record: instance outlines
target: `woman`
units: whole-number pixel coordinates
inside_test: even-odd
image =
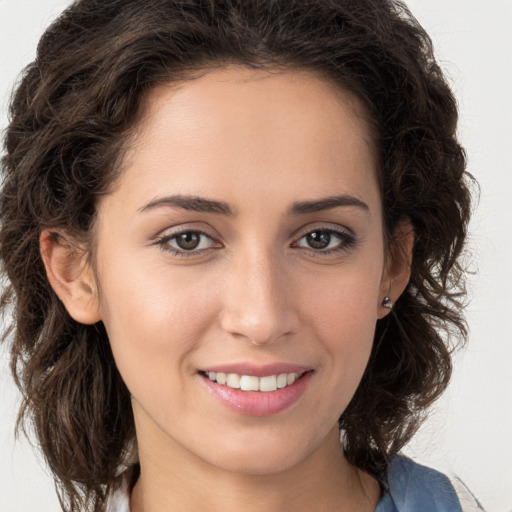
[[[401,3],[375,0],[341,1],[87,1],[75,2],[42,36],[36,61],[28,67],[13,99],[3,167],[1,254],[9,284],[2,301],[13,306],[13,372],[25,396],[22,415],[32,423],[61,493],[64,510],[154,511],[252,508],[260,510],[461,510],[463,500],[448,478],[397,455],[418,427],[427,408],[447,386],[451,371],[449,333],[456,340],[465,336],[461,305],[464,283],[460,262],[470,210],[464,154],[455,137],[457,112],[454,99],[433,57],[428,37]]]

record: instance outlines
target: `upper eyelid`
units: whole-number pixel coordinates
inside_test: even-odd
[[[301,240],[309,234],[318,231],[324,231],[330,234],[336,236],[340,240],[342,245],[345,244],[356,241],[355,235],[351,232],[338,229],[324,228],[314,228],[316,229],[309,230],[305,232],[300,236],[294,238],[292,245],[298,244]]]
[[[301,238],[309,233],[316,231],[326,231],[334,233],[338,233],[348,235],[354,237],[356,236],[355,232],[346,226],[342,226],[338,224],[328,222],[324,223],[321,222],[317,223],[313,223],[295,230],[290,237],[296,240]]]
[[[153,237],[156,239],[160,239],[166,237],[170,237],[178,235],[184,232],[195,232],[203,234],[213,239],[216,238],[216,231],[209,226],[207,228],[201,227],[196,227],[198,223],[199,225],[204,223],[191,222],[190,223],[182,224],[176,226],[163,228]]]
[[[207,237],[211,242],[212,246],[204,249],[186,251],[182,249],[172,247],[170,250],[174,251],[176,253],[180,253],[187,254],[191,256],[195,253],[200,253],[215,248],[214,246],[219,244],[223,245],[219,238],[204,229],[191,227],[186,227],[182,225],[176,227],[163,229],[152,238],[150,245],[163,247],[178,236],[183,233],[191,232],[198,233]]]
[[[215,237],[208,233],[204,231],[196,229],[185,229],[183,230],[178,230],[171,232],[167,234],[158,235],[155,240],[156,243],[173,240],[181,234],[189,232],[197,233],[202,236],[206,236],[213,244],[220,243]]]
[[[174,258],[199,258],[209,253],[216,248],[219,248],[214,246],[219,243],[216,239],[204,231],[196,229],[183,229],[181,230],[177,229],[176,231],[158,236],[156,238],[152,243],[153,246],[157,246],[161,251],[171,254]],[[188,250],[177,247],[173,247],[170,243],[172,240],[176,240],[176,237],[181,234],[188,232],[194,232],[207,237],[210,241],[210,246],[205,248],[199,249],[193,248],[195,249]]]

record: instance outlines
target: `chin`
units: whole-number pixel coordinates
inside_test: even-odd
[[[226,471],[242,475],[255,476],[262,476],[276,474],[287,471],[295,466],[300,462],[301,458],[297,453],[276,453],[275,451],[270,454],[260,449],[258,456],[250,457],[246,453],[240,454],[228,454],[220,460],[216,466]]]
[[[211,455],[210,462],[217,467],[233,473],[258,476],[269,475],[284,472],[296,466],[309,457],[315,448],[310,442],[291,442],[290,437],[284,438],[280,435],[278,439],[266,440],[255,444],[254,439],[243,442],[229,442],[224,445],[223,450]]]

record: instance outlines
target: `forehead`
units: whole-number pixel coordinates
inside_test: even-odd
[[[179,123],[179,131],[185,134],[200,128],[205,135],[208,128],[218,129],[220,119],[226,130],[236,124],[242,124],[246,127],[259,129],[262,123],[270,124],[274,121],[281,120],[283,136],[293,127],[307,124],[318,135],[333,135],[332,130],[337,124],[346,122],[345,117],[353,117],[352,131],[367,142],[369,149],[373,151],[373,143],[368,114],[362,102],[353,94],[341,88],[330,79],[310,70],[254,70],[236,64],[224,67],[200,71],[192,75],[190,80],[161,85],[151,90],[145,102],[144,115],[139,123],[138,138],[142,141],[145,132],[152,136],[148,131],[162,129],[161,121],[170,129],[171,116],[165,116],[162,107]],[[341,110],[344,115],[340,117]]]
[[[154,194],[159,185],[168,192],[208,196],[226,193],[225,184],[230,183],[233,191],[259,190],[266,185],[268,193],[285,188],[290,190],[290,200],[304,199],[293,195],[326,195],[329,187],[341,188],[333,192],[355,192],[343,189],[350,180],[358,187],[376,189],[376,165],[370,131],[363,106],[355,97],[312,72],[253,70],[237,66],[205,71],[190,81],[159,86],[146,97],[144,114],[134,135],[129,142],[121,183],[131,182],[137,193]]]

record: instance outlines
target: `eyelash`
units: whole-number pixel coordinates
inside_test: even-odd
[[[314,257],[323,257],[349,251],[356,243],[357,241],[356,237],[352,234],[344,230],[325,227],[319,227],[317,228],[311,229],[303,233],[293,245],[297,248],[299,242],[306,237],[314,233],[326,233],[339,239],[338,244],[334,247],[326,250],[302,247]]]
[[[186,234],[195,234],[210,239],[214,244],[215,242],[211,235],[199,229],[180,229],[170,234],[160,237],[155,241],[155,245],[158,245],[164,251],[170,253],[174,256],[180,258],[185,258],[196,257],[203,254],[214,247],[210,247],[198,250],[194,249],[188,251],[184,249],[175,249],[168,244],[173,240],[176,240],[178,236]]]
[[[301,247],[311,255],[315,257],[327,256],[349,251],[357,242],[356,236],[346,231],[323,227],[319,227],[304,232],[291,246],[300,248],[299,242],[309,235],[316,233],[323,233],[338,238],[339,242],[335,247],[326,250],[303,247]],[[160,237],[155,241],[154,245],[158,245],[164,251],[170,253],[175,257],[184,258],[197,257],[204,254],[214,248],[214,246],[197,250],[196,248],[189,250],[172,248],[169,244],[172,240],[176,240],[178,236],[185,234],[193,234],[210,239],[214,245],[215,241],[212,236],[205,232],[197,229],[181,229],[170,234]]]

